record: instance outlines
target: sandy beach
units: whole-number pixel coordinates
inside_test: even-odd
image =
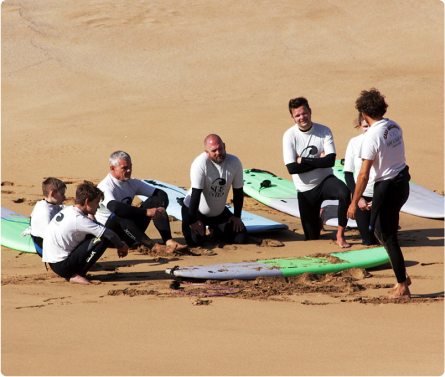
[[[260,168],[291,180],[282,158],[282,134],[294,124],[288,112],[288,99],[304,95],[311,104],[313,121],[332,128],[338,158],[343,158],[350,139],[357,135],[355,101],[362,90],[376,87],[385,95],[389,106],[386,116],[402,126],[411,181],[444,195],[444,4],[437,0],[300,0],[225,1],[179,0],[126,1],[6,0],[1,4],[1,158],[2,206],[29,217],[36,202],[42,198],[41,181],[52,175],[67,183],[67,204],[72,204],[77,184],[87,180],[98,183],[109,173],[108,157],[114,150],[124,150],[132,156],[134,178],[159,180],[189,189],[191,162],[204,151],[203,138],[212,132],[222,136],[228,152],[239,157],[245,168]],[[1,371],[3,375],[440,375],[444,374],[444,222],[401,213],[399,237],[411,281],[412,299],[390,302],[381,298],[396,281],[390,263],[367,271],[355,270],[325,277],[225,282],[221,286],[238,288],[225,296],[203,296],[200,286],[187,286],[183,294],[170,289],[171,277],[164,272],[166,268],[285,257],[295,257],[340,251],[335,241],[336,228],[326,227],[319,241],[305,241],[300,219],[276,211],[246,196],[243,209],[288,225],[290,229],[251,235],[251,244],[233,246],[215,242],[188,255],[170,255],[139,249],[119,260],[115,249],[109,249],[90,272],[91,286],[70,284],[46,269],[38,256],[1,247]],[[357,230],[347,230],[346,237],[355,251],[363,248]],[[184,244],[180,221],[171,221],[174,239]],[[152,224],[146,233],[158,243],[162,240]]]

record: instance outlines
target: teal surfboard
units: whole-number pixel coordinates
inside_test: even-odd
[[[364,269],[376,267],[390,262],[386,251],[383,247],[358,250],[353,250],[341,252],[331,253],[326,256],[305,256],[297,258],[289,258],[260,260],[253,262],[230,263],[202,266],[197,266],[166,269],[166,273],[179,277],[188,278],[225,280],[236,279],[255,279],[261,276],[266,276],[270,277],[279,276],[287,277],[300,275],[307,272],[318,274],[323,274],[337,272],[355,267]],[[336,257],[333,261],[331,257]]]
[[[294,183],[289,180],[281,178],[270,172],[257,169],[245,169],[243,172],[244,184],[243,191],[248,195],[262,203],[270,207],[293,216],[300,217],[297,193]],[[334,207],[334,213],[337,213],[336,209],[338,206],[338,200],[327,200],[322,203],[322,209],[330,206]],[[335,216],[325,220],[326,225],[338,227],[338,220]],[[335,175],[339,178],[343,175],[343,167],[336,165],[333,170]],[[356,221],[349,219],[347,225],[349,227],[354,228],[358,227]]]
[[[1,245],[13,249],[26,252],[37,253],[34,244],[30,235],[21,238],[21,233],[27,228],[29,227],[30,222],[29,218],[15,212],[4,207],[1,207]]]

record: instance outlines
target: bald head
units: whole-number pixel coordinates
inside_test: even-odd
[[[224,162],[226,156],[225,145],[222,140],[217,134],[211,134],[206,137],[204,141],[205,151],[209,159],[216,164],[220,164]]]
[[[204,141],[204,145],[206,149],[212,145],[219,144],[223,144],[223,143],[222,139],[217,135],[215,134],[211,134],[207,136]]]

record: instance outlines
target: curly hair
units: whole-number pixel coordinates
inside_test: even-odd
[[[304,97],[296,97],[298,98],[291,99],[289,102],[289,110],[292,116],[292,109],[296,109],[302,106],[306,106],[306,107],[309,111],[311,114],[311,110],[309,106],[308,100]]]
[[[87,181],[83,181],[85,182],[79,185],[78,184],[76,191],[75,204],[84,205],[87,198],[90,201],[94,200],[98,198],[101,200],[104,198],[104,194],[96,185],[91,182]]]
[[[388,107],[387,103],[385,101],[385,96],[380,93],[376,88],[372,88],[368,91],[365,90],[361,92],[360,97],[356,101],[356,109],[361,113],[363,113],[373,119],[377,119],[381,117],[385,114]]]

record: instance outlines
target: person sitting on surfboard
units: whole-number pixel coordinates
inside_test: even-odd
[[[65,207],[62,203],[66,199],[65,195],[66,189],[66,184],[59,179],[53,177],[49,177],[42,182],[42,190],[44,198],[36,203],[36,204],[31,215],[30,223],[30,227],[22,233],[22,237],[26,235],[30,234],[35,246],[37,253],[40,257],[42,256],[43,238],[48,225],[54,216]]]
[[[191,166],[191,187],[183,201],[182,214],[182,231],[188,246],[199,246],[203,244],[207,226],[213,230],[213,236],[229,243],[244,244],[248,242],[248,236],[247,231],[241,219],[243,204],[243,169],[241,161],[235,156],[226,153],[225,145],[219,135],[211,134],[204,139],[205,151],[194,160]],[[234,214],[226,206],[227,198],[231,187],[233,187],[233,198]]]
[[[312,240],[319,239],[322,226],[322,220],[320,216],[321,203],[325,200],[339,200],[338,211],[338,219],[337,244],[343,248],[347,248],[351,245],[345,241],[345,231],[347,223],[347,210],[350,203],[350,193],[346,185],[340,180],[334,176],[332,168],[335,164],[336,153],[332,133],[328,127],[311,121],[312,113],[306,98],[298,97],[289,101],[289,110],[292,118],[296,124],[285,132],[283,138],[283,154],[284,162],[293,179],[297,192],[301,220],[306,240]]]
[[[166,210],[169,203],[168,195],[163,191],[132,177],[132,166],[131,157],[126,152],[116,151],[109,156],[110,172],[105,179],[100,182],[98,186],[105,194],[96,215],[96,220],[115,232],[132,248],[142,245],[152,248],[154,242],[144,233],[152,219],[164,242],[167,246],[167,252],[185,252],[188,247],[173,240],[169,221]],[[143,195],[148,197],[141,207],[131,206],[135,195]]]
[[[359,114],[357,125],[354,127],[362,130],[362,134],[351,139],[348,144],[346,151],[343,169],[346,183],[351,193],[354,194],[356,183],[355,179],[361,167],[362,159],[358,157],[363,140],[364,134],[369,130],[369,125],[362,115],[363,114]],[[371,171],[367,186],[358,202],[358,206],[360,210],[356,210],[356,221],[362,239],[362,243],[368,246],[379,244],[379,243],[373,232],[369,232],[369,227],[371,218],[372,200],[373,195],[374,177],[373,171]]]
[[[85,275],[105,251],[109,243],[113,244],[117,249],[119,257],[125,257],[128,253],[128,245],[119,238],[117,234],[94,221],[88,216],[94,216],[99,206],[99,200],[104,197],[102,191],[91,182],[85,181],[77,187],[74,206],[65,207],[53,218],[48,226],[44,236],[42,261],[49,264],[52,270],[57,274],[73,283],[86,284],[91,284]]]
[[[381,241],[387,251],[396,277],[397,283],[387,298],[410,298],[409,286],[412,282],[407,275],[402,251],[398,242],[397,232],[399,225],[399,212],[409,196],[409,183],[410,177],[409,168],[406,164],[403,132],[400,126],[392,120],[382,117],[386,112],[388,106],[385,101],[385,97],[374,87],[368,91],[364,90],[356,101],[356,108],[371,127],[364,136],[359,156],[363,161],[357,179],[353,198],[348,210],[348,218],[355,219],[358,208],[358,203],[367,185],[372,170],[375,175],[374,194],[370,224],[371,230],[376,229],[376,235],[381,237]]]

